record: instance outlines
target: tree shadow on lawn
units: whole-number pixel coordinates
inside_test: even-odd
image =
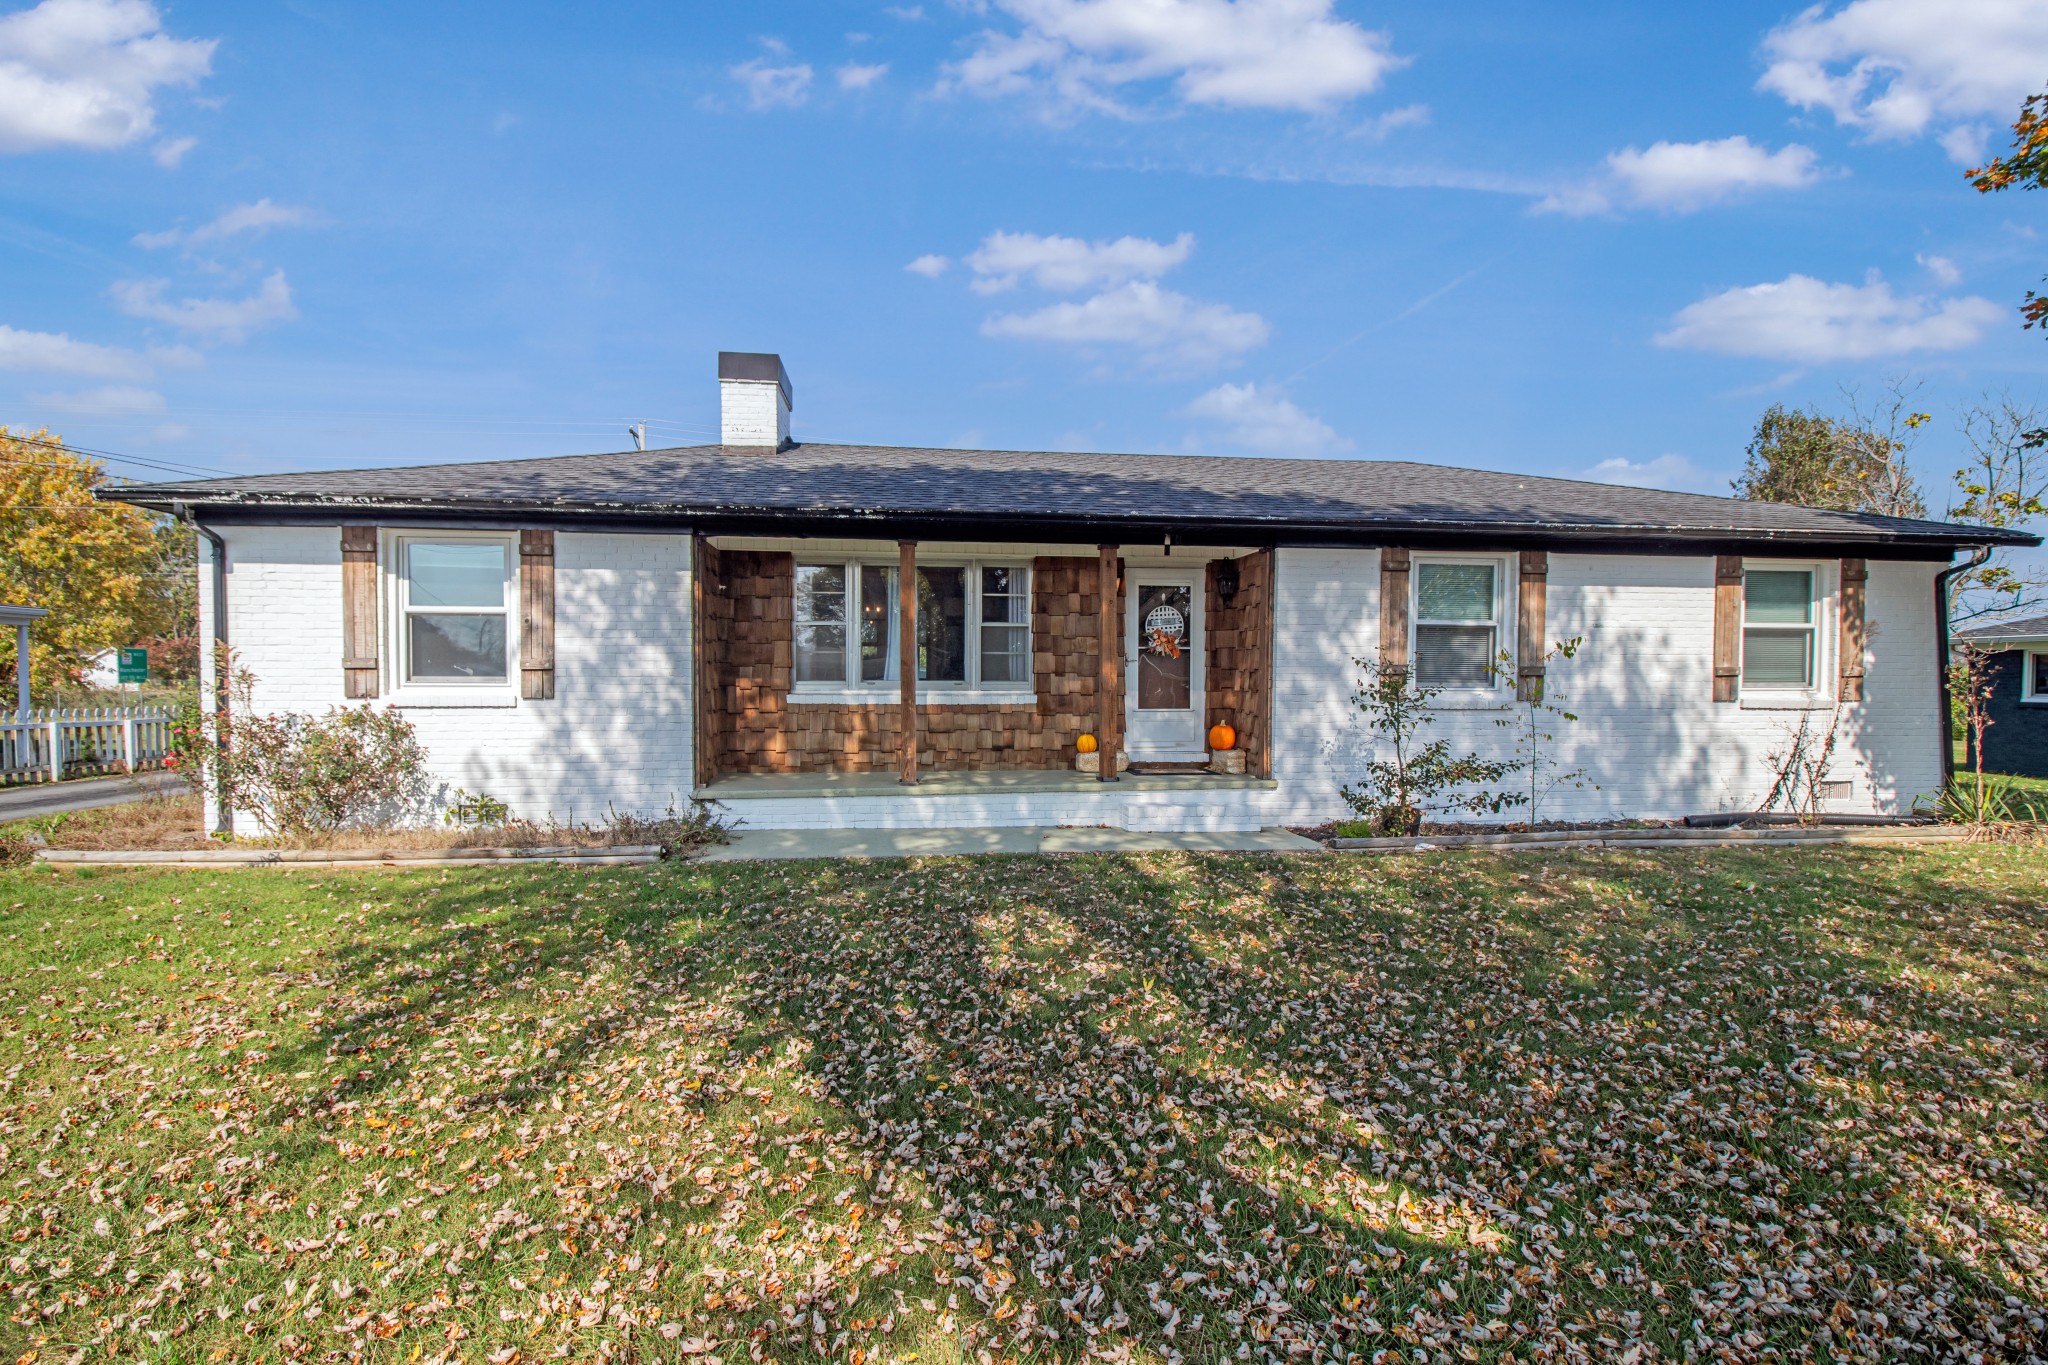
[[[905,1209],[928,1191],[947,1232],[931,1261],[956,1295],[963,1338],[1075,1359],[1094,1335],[1187,1355],[1386,1344],[1493,1353],[1577,1321],[1579,1341],[1643,1339],[1674,1353],[1702,1318],[1711,1330],[1796,1346],[1821,1329],[1799,1313],[1798,1252],[1819,1254],[1806,1299],[1868,1318],[1877,1281],[1895,1295],[1927,1257],[1962,1303],[1932,1310],[1912,1334],[1985,1335],[1967,1301],[1993,1287],[2038,1302],[2038,1279],[1954,1246],[1944,1223],[1885,1214],[1930,1160],[1867,1131],[1892,1106],[1846,1095],[1810,1061],[1854,998],[1937,1039],[1995,1037],[1998,1024],[1893,980],[1899,954],[1929,954],[1933,928],[1981,941],[2040,927],[2038,912],[1898,855],[1832,853],[1825,862],[1742,856],[1614,855],[1528,862],[1153,858],[999,859],[661,871],[565,920],[559,879],[497,877],[426,888],[385,913],[419,925],[408,941],[340,943],[322,965],[352,1007],[321,1034],[271,1056],[279,1071],[318,1067],[330,1049],[367,1060],[336,1080],[320,1103],[368,1108],[412,1081],[422,1049],[462,1018],[520,1014],[559,1013],[549,1046],[460,1093],[460,1112],[514,1117],[541,1108],[618,1047],[621,1032],[717,983],[738,983],[752,1006],[732,1045],[748,1056],[799,1042],[832,1113],[903,1182],[877,1199]],[[1783,970],[1744,899],[1752,882],[1777,896],[1876,898],[1982,908],[1999,927],[1857,918],[1861,955],[1841,952],[1826,978]],[[1795,911],[1770,939],[1809,951],[1825,927]],[[1982,1186],[2027,1208],[2026,1155]],[[2039,1001],[2038,970],[2008,959],[1999,989]],[[329,1160],[334,1148],[308,1131],[285,1159]],[[595,973],[619,974],[602,992],[566,987]],[[806,1354],[801,1334],[766,1343],[776,1354]],[[1875,1279],[1827,1277],[1854,1257]],[[1908,1070],[1925,1087],[1949,1078],[1931,1064]],[[1856,1230],[1893,1228],[1875,1247]],[[1763,1285],[1723,1301],[1722,1285]]]
[[[392,1089],[418,1083],[421,1052],[454,1036],[451,1030],[491,1023],[530,1028],[548,1043],[515,1066],[498,1065],[488,1085],[457,1086],[445,1105],[451,1118],[470,1113],[518,1114],[540,1103],[606,1052],[627,1029],[696,991],[725,965],[719,953],[705,949],[721,930],[700,918],[680,927],[673,902],[645,879],[618,903],[596,902],[563,915],[561,870],[485,878],[426,888],[399,882],[405,901],[387,903],[378,917],[389,931],[408,923],[417,931],[398,941],[369,934],[350,938],[322,957],[319,972],[335,992],[317,1024],[295,1045],[271,1053],[272,1069],[291,1073],[317,1067],[330,1057],[357,1059],[322,1092],[327,1107],[371,1107]],[[596,998],[584,986],[593,975],[617,976],[618,988]],[[615,871],[579,870],[567,874],[596,884],[617,883]]]
[[[1375,886],[1364,866],[1236,859],[1085,859],[1042,876],[1043,864],[920,864],[906,906],[878,873],[827,873],[813,902],[775,926],[772,1005],[813,1040],[826,1089],[958,1204],[950,1217],[1011,1255],[1047,1261],[1040,1227],[1066,1217],[1117,1293],[1174,1281],[1179,1267],[1242,1254],[1290,1285],[1307,1339],[1357,1340],[1362,1316],[1409,1317],[1432,1345],[1579,1325],[1680,1350],[1695,1328],[1792,1345],[1866,1325],[1887,1296],[1908,1336],[1992,1339],[2013,1327],[2003,1293],[2038,1301],[2039,1278],[1955,1242],[1910,1207],[1942,1178],[1941,1155],[1875,1130],[1955,1079],[1934,1067],[1924,1091],[1872,1109],[1812,1072],[1822,1026],[1856,995],[1922,1020],[1925,1004],[1880,978],[1881,957],[1811,976],[1776,959],[1779,945],[1801,941],[1802,916],[1755,903],[1756,874],[1791,876],[1783,858],[1607,856],[1552,864],[1469,864],[1440,878],[1413,865]],[[1152,1202],[1169,1210],[1207,1185],[1263,1225],[1166,1241],[1132,1182],[1165,1130],[1182,1165]],[[1885,854],[1833,855],[1839,888],[1816,879],[1806,895],[1899,884],[1915,895],[1984,900],[1950,875]],[[1984,1190],[2026,1206],[2033,1194],[2019,1170],[1990,1168]],[[1347,869],[1381,902],[1318,915],[1315,903],[1348,893]],[[1122,1331],[1162,1350],[1176,1344],[1128,1303]],[[1403,1242],[1388,1232],[1413,1214],[1436,1235]],[[850,955],[840,929],[859,922],[875,946]],[[1529,906],[1502,907],[1501,886],[1530,886]],[[1832,1273],[1853,1255],[1873,1267],[1870,1279]],[[1185,1319],[1203,1305],[1168,1291],[1162,1298]],[[1620,887],[1657,900],[1619,904]],[[1846,1311],[1832,1326],[1807,1308]]]
[[[1032,931],[1058,932],[1032,892],[1087,884],[1082,867],[1030,859],[824,869],[803,904],[761,926],[750,949],[762,971],[759,1006],[809,1041],[808,1062],[827,1092],[891,1164],[930,1191],[945,1235],[934,1264],[990,1345],[1073,1360],[1114,1341],[1212,1359],[1244,1346],[1281,1352],[1357,1347],[1384,1328],[1450,1343],[1459,1332],[1489,1337],[1445,1289],[1459,1278],[1470,1221],[1432,1220],[1388,1183],[1360,1177],[1367,1155],[1336,1119],[1218,1069],[1177,1064],[1169,1017],[1149,1039],[1129,1012],[1178,1003],[1075,942],[1038,957]],[[1022,942],[998,942],[993,905],[1028,920]]]

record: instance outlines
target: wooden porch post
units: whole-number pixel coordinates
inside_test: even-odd
[[[900,783],[915,785],[918,780],[918,747],[916,685],[917,637],[916,542],[899,541],[899,657],[901,752],[902,767]]]
[[[1120,751],[1119,676],[1123,661],[1118,646],[1118,614],[1122,609],[1117,580],[1118,546],[1102,544],[1099,548],[1098,581],[1099,594],[1098,759],[1098,779],[1105,782],[1118,780],[1118,755]]]

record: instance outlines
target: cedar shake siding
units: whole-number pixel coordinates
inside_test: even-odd
[[[1206,657],[1205,730],[1218,724],[1230,724],[1237,733],[1237,747],[1245,753],[1247,774],[1266,778],[1271,772],[1271,672],[1273,609],[1273,554],[1263,550],[1237,559],[1238,587],[1233,601],[1226,606],[1217,587],[1217,573],[1226,561],[1211,561],[1207,575],[1206,614],[1208,625],[1208,653]]]
[[[719,549],[700,541],[701,612],[699,633],[703,710],[700,719],[700,782],[724,775],[893,771],[900,759],[900,709],[893,691],[862,703],[791,701],[794,556],[788,552]],[[1077,737],[1096,729],[1099,670],[1097,564],[1093,557],[1038,557],[1032,571],[1033,694],[1014,703],[919,703],[919,763],[927,770],[1058,769],[1072,765]]]

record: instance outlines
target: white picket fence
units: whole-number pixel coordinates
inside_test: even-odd
[[[25,720],[12,711],[0,712],[0,786],[59,781],[66,777],[136,772],[162,767],[172,748],[172,709],[165,705],[42,708],[31,710]]]

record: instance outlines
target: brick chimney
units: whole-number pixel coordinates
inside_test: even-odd
[[[790,415],[793,404],[791,383],[778,354],[720,352],[718,360],[721,400],[721,444],[775,451],[790,445]]]

